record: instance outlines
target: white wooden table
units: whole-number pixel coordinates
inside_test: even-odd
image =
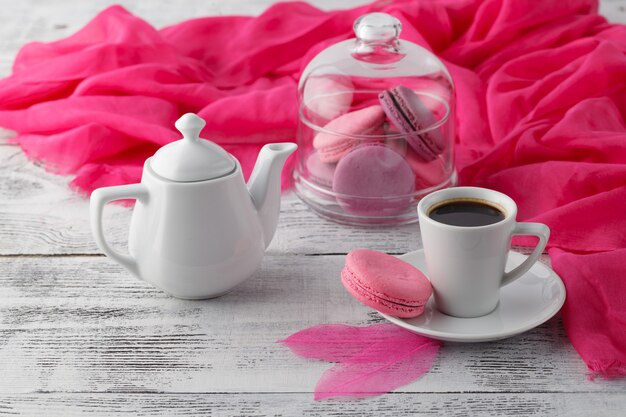
[[[69,178],[54,176],[28,161],[18,148],[0,138],[0,415],[66,416],[87,414],[97,416],[121,414],[155,416],[189,415],[286,416],[344,415],[349,416],[459,415],[551,416],[626,415],[626,381],[587,381],[585,367],[567,339],[558,316],[538,328],[504,341],[480,344],[445,344],[432,370],[417,381],[391,394],[357,401],[312,401],[314,384],[329,364],[297,357],[276,341],[304,328],[321,323],[365,325],[383,321],[380,316],[353,300],[341,286],[339,275],[345,252],[361,246],[397,254],[420,248],[417,226],[370,230],[339,226],[316,217],[292,194],[284,196],[279,228],[258,274],[228,295],[208,302],[176,300],[135,279],[97,250],[88,227],[88,202],[68,189]],[[1,0],[0,5],[0,75],[8,75],[14,54],[26,41],[58,39],[74,32],[110,2],[100,1]],[[259,14],[271,1],[127,1],[121,1],[128,9],[159,27],[192,17],[215,14]],[[130,212],[122,207],[108,206],[105,222],[112,242],[125,242]],[[601,10],[613,21],[626,22],[625,0],[603,1]],[[341,5],[347,7],[364,2],[352,0]]]

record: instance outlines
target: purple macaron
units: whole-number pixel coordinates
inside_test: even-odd
[[[436,128],[423,132],[421,131],[434,125],[437,121],[432,113],[414,91],[404,86],[396,86],[379,94],[379,100],[387,116],[393,125],[403,133],[407,142],[416,153],[420,157],[425,161],[430,161],[435,159],[443,150],[445,145],[445,141],[440,129]]]
[[[346,212],[358,215],[375,216],[395,215],[404,211],[409,207],[415,184],[415,176],[410,166],[401,155],[385,146],[372,144],[359,146],[342,158],[336,166],[333,179],[332,190],[338,194],[337,200]]]

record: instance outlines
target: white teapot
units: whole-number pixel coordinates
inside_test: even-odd
[[[267,144],[262,148],[246,187],[239,162],[215,143],[198,137],[206,122],[196,115],[188,112],[174,124],[184,138],[166,145],[145,161],[141,183],[96,189],[92,194],[90,204],[92,230],[96,241],[101,250],[136,276],[176,297],[188,299],[202,299],[222,295],[252,275],[261,263],[264,253],[274,234],[279,217],[281,172],[287,158],[298,146],[292,143]],[[114,250],[105,240],[102,225],[103,206],[108,202],[120,199],[136,199],[130,227],[128,245],[129,255]]]

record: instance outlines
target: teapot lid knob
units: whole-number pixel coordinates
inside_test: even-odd
[[[216,179],[232,173],[237,169],[236,161],[225,150],[215,143],[198,136],[206,124],[205,120],[193,113],[186,113],[175,122],[175,126],[183,135],[182,139],[168,144],[159,149],[150,160],[150,166],[154,173],[165,179],[178,182],[189,182]]]
[[[195,140],[199,139],[199,134],[206,124],[205,120],[193,113],[186,113],[175,122],[176,129],[180,131],[185,139]]]

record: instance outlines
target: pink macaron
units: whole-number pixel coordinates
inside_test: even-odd
[[[353,95],[354,87],[349,76],[338,74],[326,74],[322,76],[308,77],[304,87],[302,101],[307,104],[303,108],[303,112],[307,119],[316,124],[323,125],[349,111],[353,103]]]
[[[319,158],[323,162],[333,163],[338,161],[351,150],[363,142],[363,139],[354,137],[380,133],[386,117],[385,113],[380,105],[374,105],[362,109],[346,113],[336,118],[324,126],[322,131],[317,134],[313,141],[313,145],[319,154]]]
[[[415,174],[416,188],[418,190],[425,189],[436,186],[440,186],[446,182],[449,178],[449,174],[447,174],[444,162],[440,158],[429,161],[424,161],[422,158],[418,157],[412,149],[408,149],[406,153],[405,158]]]
[[[318,184],[330,188],[332,188],[335,165],[330,163],[322,162],[318,152],[314,152],[306,159],[306,171],[308,172],[310,179],[314,181]]]
[[[342,282],[349,293],[362,303],[385,314],[402,318],[416,317],[422,313],[426,304],[432,293],[432,288],[429,281],[420,270],[396,257],[378,251],[363,249],[358,249],[348,253],[345,260],[345,265],[341,273]]]
[[[333,179],[332,190],[337,194],[337,201],[346,212],[358,215],[369,215],[382,216],[395,215],[408,209],[410,205],[415,186],[415,177],[410,166],[400,154],[383,145],[371,144],[359,146],[343,157],[336,166]]]
[[[436,128],[426,131],[422,131],[436,124],[436,120],[433,114],[414,91],[404,86],[398,86],[391,89],[383,91],[379,96],[380,103],[384,111],[391,122],[404,136],[407,142],[420,158],[427,162],[433,160],[444,150],[445,142],[444,137],[440,129]]]

